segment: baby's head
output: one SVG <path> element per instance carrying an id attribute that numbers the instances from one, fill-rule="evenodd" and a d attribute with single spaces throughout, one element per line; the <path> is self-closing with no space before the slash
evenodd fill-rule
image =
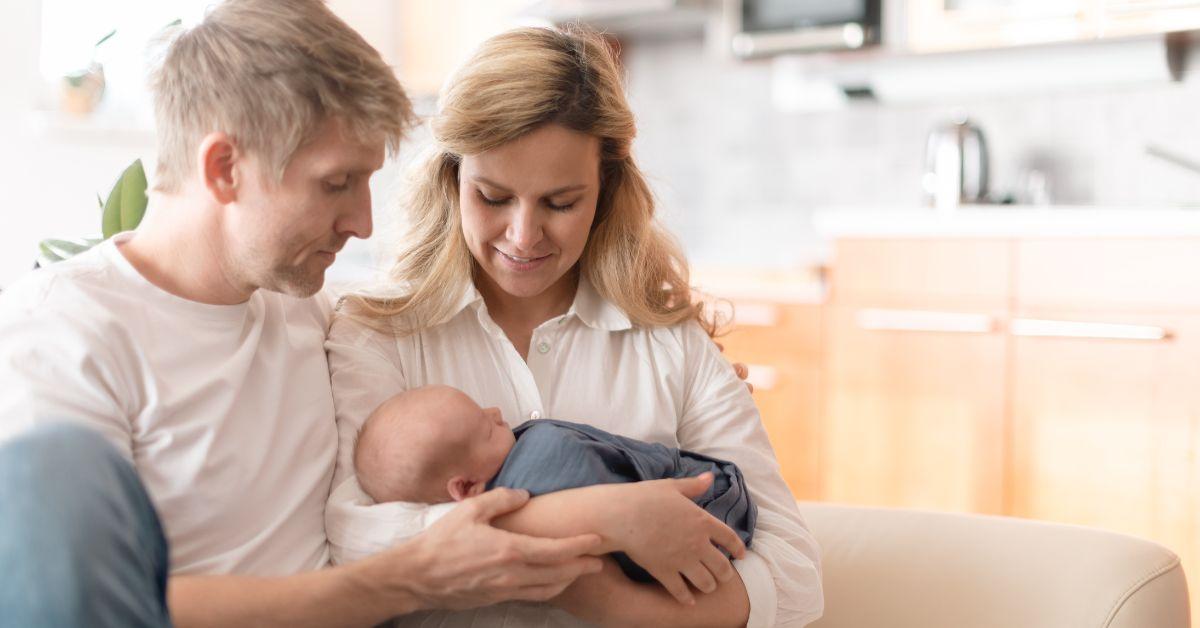
<path id="1" fill-rule="evenodd" d="M 481 408 L 465 393 L 447 386 L 427 386 L 400 393 L 383 402 L 366 421 L 356 444 L 354 462 L 359 482 L 364 491 L 379 503 L 395 501 L 430 503 L 457 501 L 483 492 L 487 484 L 499 471 L 515 440 L 512 430 L 506 424 L 497 408 Z"/>

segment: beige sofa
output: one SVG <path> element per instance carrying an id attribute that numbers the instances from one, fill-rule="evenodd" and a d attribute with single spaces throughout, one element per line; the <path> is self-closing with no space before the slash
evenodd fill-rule
<path id="1" fill-rule="evenodd" d="M 847 506 L 802 502 L 801 509 L 822 548 L 825 613 L 813 628 L 1177 628 L 1190 626 L 1187 587 L 1178 558 L 1168 549 L 1144 540 L 1094 529 L 1009 518 Z"/>

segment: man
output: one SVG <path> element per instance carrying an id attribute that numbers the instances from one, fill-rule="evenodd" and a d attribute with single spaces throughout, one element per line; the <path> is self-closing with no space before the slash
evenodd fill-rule
<path id="1" fill-rule="evenodd" d="M 487 525 L 492 518 L 522 507 L 526 494 L 497 490 L 469 501 L 415 539 L 352 565 L 329 569 L 323 515 L 337 444 L 323 342 L 331 307 L 319 294 L 326 270 L 347 240 L 372 233 L 368 178 L 396 148 L 412 117 L 409 101 L 380 56 L 318 0 L 229 0 L 171 42 L 153 79 L 160 157 L 150 209 L 137 232 L 123 234 L 70 261 L 31 274 L 0 297 L 0 562 L 8 572 L 0 589 L 0 626 L 371 625 L 422 608 L 469 608 L 511 599 L 547 600 L 601 563 L 586 555 L 600 540 L 592 534 L 554 541 L 507 533 Z"/>

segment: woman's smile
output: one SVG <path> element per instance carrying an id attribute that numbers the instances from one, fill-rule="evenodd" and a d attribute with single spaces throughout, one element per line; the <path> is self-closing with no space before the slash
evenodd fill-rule
<path id="1" fill-rule="evenodd" d="M 530 271 L 540 267 L 553 256 L 549 254 L 539 256 L 525 257 L 508 254 L 496 247 L 493 247 L 506 267 L 516 271 L 523 272 Z"/>

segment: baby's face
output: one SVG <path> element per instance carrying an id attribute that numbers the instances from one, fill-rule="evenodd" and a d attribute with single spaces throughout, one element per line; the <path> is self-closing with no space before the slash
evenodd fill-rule
<path id="1" fill-rule="evenodd" d="M 472 480 L 484 485 L 499 473 L 505 459 L 515 443 L 515 436 L 503 418 L 498 408 L 479 408 L 476 404 L 474 409 L 466 415 L 472 472 Z"/>
<path id="2" fill-rule="evenodd" d="M 447 488 L 450 497 L 456 501 L 482 493 L 489 481 L 499 473 L 505 459 L 515 443 L 515 436 L 496 407 L 482 408 L 468 396 L 458 391 L 448 390 L 438 407 L 444 414 L 442 419 L 434 422 L 443 428 L 447 444 L 453 443 L 453 455 L 461 457 L 457 466 L 461 470 L 453 475 Z"/>

